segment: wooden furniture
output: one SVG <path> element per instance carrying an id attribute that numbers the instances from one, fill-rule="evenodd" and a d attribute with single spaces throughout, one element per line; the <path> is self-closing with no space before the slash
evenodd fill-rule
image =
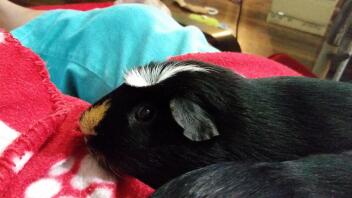
<path id="1" fill-rule="evenodd" d="M 203 31 L 207 38 L 210 43 L 214 46 L 223 51 L 230 51 L 241 52 L 240 46 L 235 36 L 234 30 L 236 30 L 236 26 L 235 26 L 238 15 L 239 7 L 234 3 L 228 0 L 221 0 L 217 1 L 205 0 L 197 1 L 187 0 L 187 2 L 196 5 L 204 7 L 211 7 L 215 8 L 219 11 L 217 15 L 209 15 L 204 17 L 212 17 L 221 23 L 222 23 L 222 27 L 218 27 L 200 22 L 196 20 L 193 20 L 191 16 L 195 14 L 187 10 L 182 8 L 176 3 L 172 0 L 164 0 L 163 2 L 168 6 L 172 13 L 172 15 L 180 24 L 187 25 L 193 25 L 199 27 Z"/>

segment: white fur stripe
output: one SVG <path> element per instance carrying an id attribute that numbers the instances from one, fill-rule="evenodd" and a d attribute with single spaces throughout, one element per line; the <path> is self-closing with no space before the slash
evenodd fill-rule
<path id="1" fill-rule="evenodd" d="M 161 82 L 162 81 L 171 77 L 178 73 L 186 71 L 195 72 L 207 72 L 208 70 L 204 68 L 200 67 L 196 65 L 183 65 L 171 64 L 167 66 L 159 65 L 158 65 L 151 67 L 143 67 L 132 70 L 125 75 L 125 83 L 132 86 L 137 87 L 144 87 L 154 85 Z"/>
<path id="2" fill-rule="evenodd" d="M 20 135 L 20 133 L 11 128 L 1 121 L 0 122 L 0 156 L 6 148 Z"/>
<path id="3" fill-rule="evenodd" d="M 4 42 L 5 41 L 5 37 L 3 32 L 0 32 L 0 44 Z"/>

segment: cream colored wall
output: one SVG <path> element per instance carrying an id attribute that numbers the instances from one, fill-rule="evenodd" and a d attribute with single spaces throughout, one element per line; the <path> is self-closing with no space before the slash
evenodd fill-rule
<path id="1" fill-rule="evenodd" d="M 325 33 L 331 17 L 333 13 L 338 0 L 273 0 L 272 2 L 271 11 L 268 15 L 267 20 L 269 22 L 289 27 L 303 31 L 319 35 L 324 35 Z"/>

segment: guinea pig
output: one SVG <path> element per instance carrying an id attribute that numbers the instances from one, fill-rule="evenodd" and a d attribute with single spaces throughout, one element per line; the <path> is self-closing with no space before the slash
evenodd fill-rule
<path id="1" fill-rule="evenodd" d="M 167 62 L 155 63 L 126 72 L 124 84 L 101 99 L 82 114 L 80 121 L 80 128 L 85 137 L 89 149 L 103 165 L 117 176 L 126 173 L 135 177 L 155 188 L 186 172 L 216 163 L 230 161 L 278 161 L 291 160 L 312 154 L 325 153 L 336 153 L 352 149 L 352 84 L 300 77 L 277 77 L 261 79 L 247 79 L 227 69 L 206 63 L 194 61 Z"/>
<path id="2" fill-rule="evenodd" d="M 244 198 L 255 198 L 292 197 L 305 197 L 328 198 L 336 197 L 341 198 L 350 198 L 352 194 L 352 155 L 347 153 L 341 154 L 329 154 L 317 155 L 301 158 L 297 160 L 280 162 L 259 162 L 255 163 L 225 162 L 207 166 L 187 173 L 172 180 L 158 189 L 152 196 L 152 198 L 179 197 L 185 198 L 202 197 L 212 198 L 219 197 Z"/>

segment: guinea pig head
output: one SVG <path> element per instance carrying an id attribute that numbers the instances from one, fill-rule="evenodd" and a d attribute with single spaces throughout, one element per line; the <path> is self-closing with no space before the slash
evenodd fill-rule
<path id="1" fill-rule="evenodd" d="M 187 62 L 166 62 L 158 64 L 152 64 L 132 70 L 125 75 L 125 82 L 119 87 L 93 105 L 83 113 L 80 122 L 81 130 L 86 136 L 86 142 L 89 149 L 101 163 L 105 167 L 117 175 L 126 173 L 136 177 L 153 187 L 157 187 L 177 176 L 186 172 L 210 163 L 214 157 L 209 154 L 213 148 L 214 141 L 220 134 L 212 113 L 216 113 L 214 105 L 208 98 L 216 98 L 216 94 L 211 96 L 211 92 L 215 93 L 217 89 L 212 86 L 213 72 L 228 72 L 197 62 L 189 61 Z"/>

